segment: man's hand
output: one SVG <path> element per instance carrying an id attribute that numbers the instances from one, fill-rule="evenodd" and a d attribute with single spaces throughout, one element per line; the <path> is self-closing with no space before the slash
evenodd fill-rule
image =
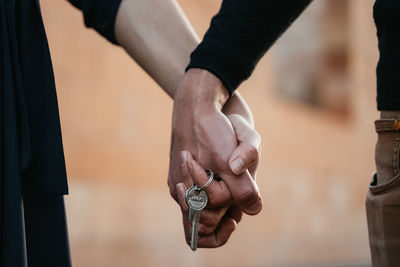
<path id="1" fill-rule="evenodd" d="M 221 246 L 225 244 L 236 227 L 237 223 L 239 223 L 242 217 L 242 212 L 235 206 L 226 205 L 226 206 L 215 208 L 208 208 L 208 206 L 201 211 L 198 230 L 199 237 L 198 242 L 198 247 L 205 247 L 209 248 Z M 190 236 L 191 223 L 188 218 L 188 212 L 189 208 L 186 202 L 186 191 L 193 183 L 198 184 L 205 184 L 209 178 L 204 169 L 195 161 L 190 153 L 186 151 L 181 152 L 182 164 L 182 173 L 184 177 L 185 183 L 181 183 L 177 184 L 178 202 L 181 208 L 183 225 L 184 226 L 186 242 L 189 244 Z M 214 180 L 205 190 L 210 198 L 217 196 L 220 194 L 226 194 L 229 190 L 224 182 Z"/>
<path id="2" fill-rule="evenodd" d="M 206 207 L 200 214 L 199 226 L 198 231 L 199 234 L 198 247 L 218 247 L 224 245 L 242 218 L 242 211 L 235 205 L 226 205 L 221 207 L 211 208 Z M 186 151 L 181 151 L 181 169 L 184 180 L 184 183 L 180 183 L 176 186 L 178 198 L 178 202 L 181 208 L 183 224 L 185 231 L 186 242 L 189 243 L 191 223 L 188 218 L 188 207 L 185 196 L 186 190 L 194 183 L 198 185 L 205 185 L 209 178 L 204 168 L 195 161 L 190 153 Z M 248 161 L 248 158 L 255 157 L 244 148 L 250 143 L 256 144 L 260 140 L 257 133 L 246 121 L 242 116 L 235 114 L 228 117 L 234 128 L 239 141 L 244 144 L 237 148 L 230 158 L 234 161 L 238 157 L 243 157 L 239 153 L 243 150 L 244 160 Z M 228 194 L 229 189 L 223 180 L 219 181 L 214 180 L 205 190 L 209 198 L 216 199 L 222 195 Z M 254 173 L 257 163 L 257 159 L 252 167 Z M 244 139 L 248 142 L 243 142 Z"/>
<path id="3" fill-rule="evenodd" d="M 262 207 L 262 203 L 258 187 L 247 169 L 251 169 L 253 173 L 258 160 L 260 138 L 254 130 L 249 131 L 249 127 L 241 126 L 242 118 L 233 116 L 232 122 L 237 125 L 233 127 L 231 122 L 221 111 L 228 97 L 228 93 L 220 81 L 213 75 L 205 70 L 191 69 L 187 73 L 175 95 L 170 156 L 171 158 L 168 182 L 172 196 L 179 203 L 176 185 L 182 182 L 184 177 L 182 170 L 180 156 L 181 151 L 188 151 L 204 169 L 211 169 L 222 179 L 222 183 L 227 186 L 217 194 L 210 191 L 208 209 L 228 209 L 232 204 L 238 208 L 233 208 L 235 213 L 239 210 L 251 215 L 259 213 Z M 227 226 L 229 235 L 225 235 L 226 239 L 209 246 L 221 246 L 227 239 L 235 227 Z M 204 231 L 205 236 L 216 229 L 216 223 Z M 178 190 L 185 190 L 180 184 Z M 215 218 L 221 218 L 221 213 Z"/>

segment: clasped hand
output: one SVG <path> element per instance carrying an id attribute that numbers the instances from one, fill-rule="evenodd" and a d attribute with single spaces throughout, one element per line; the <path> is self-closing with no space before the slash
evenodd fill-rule
<path id="1" fill-rule="evenodd" d="M 185 200 L 185 191 L 194 183 L 201 186 L 207 182 L 208 176 L 204 169 L 212 169 L 222 180 L 213 182 L 205 189 L 209 197 L 209 201 L 205 209 L 200 213 L 198 247 L 218 247 L 225 244 L 241 219 L 243 212 L 249 215 L 256 215 L 262 210 L 262 202 L 259 190 L 255 181 L 255 173 L 259 158 L 260 137 L 253 128 L 252 115 L 246 104 L 239 95 L 235 95 L 228 99 L 228 93 L 220 80 L 207 71 L 198 69 L 191 69 L 186 74 L 175 94 L 174 103 L 170 157 L 170 166 L 168 180 L 171 196 L 177 201 L 181 208 L 186 239 L 187 243 L 189 239 L 189 232 L 191 225 L 188 219 L 188 207 Z"/>

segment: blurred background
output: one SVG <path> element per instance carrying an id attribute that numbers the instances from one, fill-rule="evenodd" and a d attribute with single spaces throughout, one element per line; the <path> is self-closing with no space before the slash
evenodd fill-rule
<path id="1" fill-rule="evenodd" d="M 127 55 L 121 48 L 111 45 L 95 32 L 84 27 L 81 13 L 65 1 L 41 0 L 42 10 L 54 64 L 70 187 L 70 195 L 66 197 L 73 264 L 78 267 L 173 266 L 368 266 L 370 261 L 364 200 L 370 178 L 374 170 L 373 156 L 375 140 L 373 121 L 378 117 L 375 101 L 375 67 L 378 57 L 372 13 L 373 0 L 319 0 L 314 2 L 261 61 L 252 77 L 239 88 L 253 110 L 257 128 L 262 138 L 262 158 L 257 178 L 265 206 L 258 216 L 244 218 L 226 246 L 214 250 L 201 249 L 194 253 L 185 245 L 179 207 L 168 194 L 167 179 L 172 101 Z M 204 34 L 211 18 L 219 8 L 221 0 L 178 0 L 200 36 Z"/>

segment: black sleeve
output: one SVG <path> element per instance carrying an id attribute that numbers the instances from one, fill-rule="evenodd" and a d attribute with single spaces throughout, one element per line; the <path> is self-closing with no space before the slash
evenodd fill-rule
<path id="1" fill-rule="evenodd" d="M 115 21 L 117 13 L 121 0 L 67 0 L 83 12 L 85 24 L 88 27 L 92 27 L 111 42 L 117 44 L 115 37 L 114 26 L 115 28 Z"/>
<path id="2" fill-rule="evenodd" d="M 187 69 L 194 68 L 200 68 L 208 70 L 218 77 L 225 85 L 231 94 L 239 85 L 243 81 L 249 77 L 260 59 L 279 37 L 302 12 L 312 0 L 224 0 L 218 14 L 212 19 L 210 27 L 205 35 L 203 40 L 191 55 L 191 60 Z"/>

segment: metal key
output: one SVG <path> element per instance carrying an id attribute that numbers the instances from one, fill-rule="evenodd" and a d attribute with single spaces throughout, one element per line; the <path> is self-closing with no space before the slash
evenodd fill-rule
<path id="1" fill-rule="evenodd" d="M 190 242 L 190 246 L 193 251 L 197 250 L 198 236 L 198 227 L 200 215 L 200 211 L 207 205 L 208 199 L 207 193 L 203 190 L 199 190 L 199 188 L 197 185 L 193 185 L 187 190 L 186 195 L 186 201 L 189 207 L 189 219 L 191 222 L 191 227 L 190 234 L 191 238 Z"/>

